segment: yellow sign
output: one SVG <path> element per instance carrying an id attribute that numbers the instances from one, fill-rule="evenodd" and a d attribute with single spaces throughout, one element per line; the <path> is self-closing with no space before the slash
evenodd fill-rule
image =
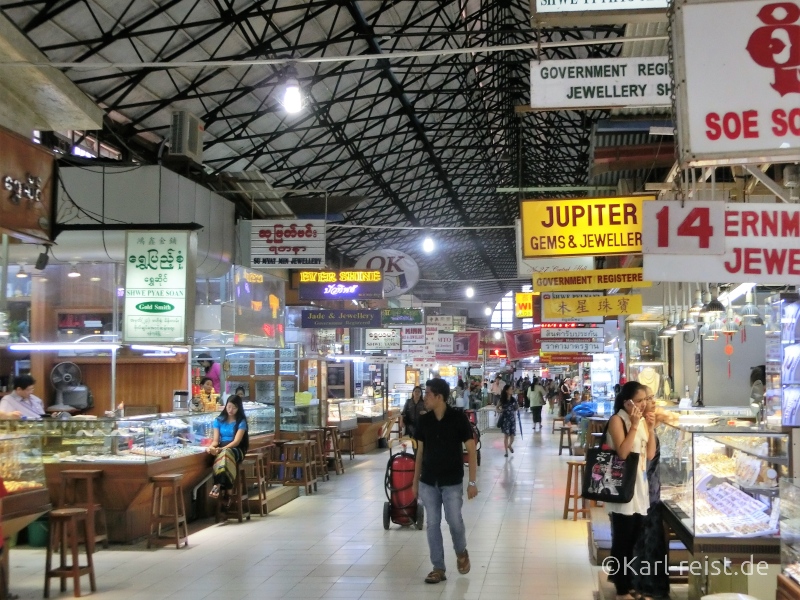
<path id="1" fill-rule="evenodd" d="M 533 318 L 533 293 L 515 293 L 515 314 L 516 318 Z"/>
<path id="2" fill-rule="evenodd" d="M 623 269 L 613 269 L 578 271 L 561 271 L 545 273 L 538 273 L 533 276 L 533 287 L 538 292 L 593 290 L 597 290 L 617 288 L 629 288 L 650 287 L 652 282 L 644 281 L 642 268 L 625 268 Z"/>
<path id="3" fill-rule="evenodd" d="M 526 200 L 521 203 L 522 245 L 522 257 L 527 258 L 562 256 L 626 254 L 642 252 L 642 234 L 643 202 L 653 197 L 619 197 L 607 198 L 556 200 Z"/>
<path id="4" fill-rule="evenodd" d="M 347 283 L 370 282 L 382 282 L 382 271 L 377 270 L 371 271 L 353 270 L 347 271 L 299 271 L 299 283 Z"/>
<path id="5" fill-rule="evenodd" d="M 629 295 L 594 296 L 567 298 L 546 299 L 542 300 L 543 321 L 554 320 L 575 317 L 608 316 L 637 314 L 642 312 L 642 295 Z"/>
<path id="6" fill-rule="evenodd" d="M 453 377 L 457 375 L 457 369 L 453 366 L 441 365 L 439 368 L 439 372 L 440 376 L 445 377 Z"/>

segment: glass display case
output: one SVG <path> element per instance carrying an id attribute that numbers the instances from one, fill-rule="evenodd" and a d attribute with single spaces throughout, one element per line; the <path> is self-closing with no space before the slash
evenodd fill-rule
<path id="1" fill-rule="evenodd" d="M 46 485 L 41 443 L 41 437 L 36 435 L 6 434 L 0 436 L 0 475 L 9 494 L 13 494 L 38 489 L 44 489 Z"/>
<path id="2" fill-rule="evenodd" d="M 40 458 L 47 463 L 141 463 L 195 454 L 204 451 L 204 447 L 210 443 L 213 427 L 213 420 L 218 416 L 218 412 L 202 413 L 168 413 L 127 418 L 69 419 L 47 419 L 39 421 L 24 421 L 16 420 L 0 421 L 0 433 L 36 434 L 32 436 L 41 440 Z M 251 403 L 245 403 L 249 436 L 275 432 L 275 414 L 274 407 Z"/>
<path id="3" fill-rule="evenodd" d="M 667 342 L 664 338 L 659 338 L 658 333 L 663 324 L 659 321 L 626 321 L 626 342 L 627 378 L 648 386 L 653 390 L 657 398 L 663 399 L 671 397 L 673 392 L 671 384 Z"/>
<path id="4" fill-rule="evenodd" d="M 338 400 L 329 400 L 328 407 L 328 417 L 327 421 L 329 426 L 337 426 L 340 431 L 347 431 L 357 428 L 357 421 L 355 409 L 355 404 L 353 399 L 340 399 Z"/>
<path id="5" fill-rule="evenodd" d="M 778 535 L 780 510 L 778 480 L 789 475 L 789 435 L 779 431 L 754 427 L 718 426 L 685 426 L 660 423 L 656 430 L 661 446 L 661 500 L 694 538 L 740 538 L 773 537 Z"/>
<path id="6" fill-rule="evenodd" d="M 383 421 L 385 418 L 383 398 L 369 399 L 371 398 L 358 398 L 354 403 L 354 408 L 358 423 L 371 423 Z"/>
<path id="7" fill-rule="evenodd" d="M 792 579 L 796 584 L 800 585 L 800 480 L 789 478 L 785 478 L 780 480 L 780 499 L 781 505 L 780 526 L 781 548 L 781 566 L 783 574 Z"/>
<path id="8" fill-rule="evenodd" d="M 280 427 L 281 431 L 300 431 L 319 428 L 321 424 L 320 420 L 321 408 L 318 402 L 314 404 L 306 405 L 294 405 L 285 406 L 282 400 L 281 406 L 280 421 Z"/>
<path id="9" fill-rule="evenodd" d="M 800 426 L 800 295 L 788 293 L 780 293 L 767 298 L 765 307 L 766 369 L 765 409 L 767 418 L 780 415 L 780 422 L 785 426 L 795 427 Z"/>

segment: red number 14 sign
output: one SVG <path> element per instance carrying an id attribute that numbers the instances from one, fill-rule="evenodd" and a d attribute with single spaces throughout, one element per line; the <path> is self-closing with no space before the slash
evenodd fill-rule
<path id="1" fill-rule="evenodd" d="M 687 201 L 682 204 L 680 201 L 654 201 L 644 203 L 643 245 L 643 254 L 680 254 L 684 255 L 713 254 L 720 255 L 725 253 L 725 203 L 720 201 Z"/>

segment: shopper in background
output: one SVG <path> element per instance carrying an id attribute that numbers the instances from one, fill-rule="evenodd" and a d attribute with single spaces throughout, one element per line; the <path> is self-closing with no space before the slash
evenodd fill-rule
<path id="1" fill-rule="evenodd" d="M 528 396 L 528 392 L 531 387 L 531 382 L 528 376 L 525 376 L 522 381 L 521 391 L 523 398 L 523 405 L 525 409 L 525 412 L 527 412 L 531 405 Z M 534 382 L 536 379 L 534 377 Z"/>
<path id="2" fill-rule="evenodd" d="M 469 394 L 468 390 L 465 390 L 465 385 L 463 380 L 459 380 L 457 385 L 455 403 L 455 407 L 463 409 L 469 407 Z"/>
<path id="3" fill-rule="evenodd" d="M 547 388 L 547 399 L 549 406 L 549 414 L 552 415 L 555 413 L 555 407 L 557 399 L 557 392 L 558 388 L 557 384 L 555 380 L 549 380 Z"/>
<path id="4" fill-rule="evenodd" d="M 499 403 L 500 397 L 503 387 L 503 382 L 500 376 L 498 374 L 492 384 L 490 391 L 492 396 L 492 402 L 496 407 Z"/>
<path id="5" fill-rule="evenodd" d="M 442 505 L 451 534 L 456 555 L 458 573 L 465 574 L 470 571 L 470 562 L 466 542 L 466 531 L 462 516 L 464 463 L 462 444 L 466 446 L 468 458 L 469 477 L 467 489 L 467 499 L 474 499 L 478 493 L 476 481 L 477 471 L 477 460 L 476 445 L 470 423 L 465 413 L 449 407 L 446 403 L 449 393 L 449 384 L 442 379 L 437 378 L 427 381 L 424 400 L 427 413 L 420 417 L 416 437 L 418 445 L 412 489 L 425 508 L 427 520 L 426 527 L 428 545 L 433 569 L 425 579 L 426 583 L 435 584 L 447 579 L 441 528 Z"/>
<path id="6" fill-rule="evenodd" d="M 504 444 L 505 452 L 504 456 L 507 457 L 509 452 L 514 453 L 513 444 L 515 437 L 516 431 L 518 403 L 512 392 L 511 385 L 506 385 L 501 391 L 500 400 L 496 409 L 499 414 L 499 426 L 504 435 Z"/>
<path id="7" fill-rule="evenodd" d="M 239 396 L 240 398 L 244 398 L 245 396 L 245 388 L 242 386 L 238 386 L 235 390 L 235 395 Z"/>
<path id="8" fill-rule="evenodd" d="M 42 400 L 33 394 L 35 379 L 29 375 L 21 375 L 14 378 L 14 391 L 0 399 L 0 418 L 5 419 L 15 419 L 19 418 L 34 419 L 40 419 L 46 414 L 44 409 Z"/>
<path id="9" fill-rule="evenodd" d="M 422 388 L 419 386 L 415 386 L 412 391 L 412 396 L 406 402 L 401 413 L 400 420 L 400 429 L 404 431 L 406 436 L 415 437 L 419 419 L 421 415 L 426 414 L 425 405 L 422 396 Z"/>
<path id="10" fill-rule="evenodd" d="M 213 361 L 211 355 L 208 353 L 200 353 L 197 358 L 200 365 L 204 370 L 206 376 L 212 380 L 214 391 L 216 393 L 220 393 L 220 379 L 221 369 L 219 364 Z"/>
<path id="11" fill-rule="evenodd" d="M 542 427 L 542 410 L 545 403 L 545 390 L 538 378 L 534 377 L 533 381 L 527 392 L 527 400 L 531 408 L 533 416 L 533 430 L 536 431 L 537 423 L 541 432 Z"/>
<path id="12" fill-rule="evenodd" d="M 241 398 L 234 394 L 227 398 L 225 406 L 220 414 L 213 422 L 213 436 L 211 445 L 205 450 L 216 457 L 213 466 L 213 472 L 214 484 L 209 496 L 213 498 L 223 496 L 223 500 L 226 504 L 230 502 L 230 493 L 234 485 L 237 474 L 237 466 L 243 459 L 247 451 L 249 444 L 247 421 Z"/>
<path id="13" fill-rule="evenodd" d="M 649 492 L 647 480 L 647 461 L 655 458 L 656 444 L 652 426 L 642 419 L 647 397 L 646 389 L 640 383 L 631 381 L 625 384 L 615 399 L 614 414 L 609 421 L 605 443 L 624 460 L 632 452 L 639 454 L 633 499 L 625 504 L 605 502 L 606 512 L 610 515 L 612 541 L 610 555 L 621 565 L 629 564 L 633 557 L 633 551 L 642 527 L 643 519 L 649 509 Z M 632 574 L 630 569 L 619 569 L 616 574 L 608 576 L 616 586 L 617 600 L 632 600 Z"/>
<path id="14" fill-rule="evenodd" d="M 660 442 L 654 430 L 656 422 L 656 409 L 655 396 L 651 388 L 646 386 L 647 400 L 644 417 L 651 435 L 655 438 L 656 448 L 654 457 L 647 462 L 647 477 L 649 492 L 649 507 L 633 552 L 635 558 L 632 581 L 632 587 L 643 599 L 669 598 L 669 575 L 663 558 L 667 555 L 667 540 L 662 522 L 662 504 L 660 500 Z"/>

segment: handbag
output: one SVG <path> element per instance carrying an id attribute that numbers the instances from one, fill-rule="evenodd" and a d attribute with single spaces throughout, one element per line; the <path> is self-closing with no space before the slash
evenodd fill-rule
<path id="1" fill-rule="evenodd" d="M 629 503 L 633 499 L 639 461 L 639 453 L 630 452 L 625 459 L 620 458 L 616 451 L 611 449 L 605 442 L 607 432 L 610 422 L 610 418 L 603 432 L 603 443 L 600 448 L 594 448 L 586 450 L 586 464 L 582 487 L 582 499 L 622 504 Z M 624 435 L 627 436 L 627 428 L 623 420 Z"/>

